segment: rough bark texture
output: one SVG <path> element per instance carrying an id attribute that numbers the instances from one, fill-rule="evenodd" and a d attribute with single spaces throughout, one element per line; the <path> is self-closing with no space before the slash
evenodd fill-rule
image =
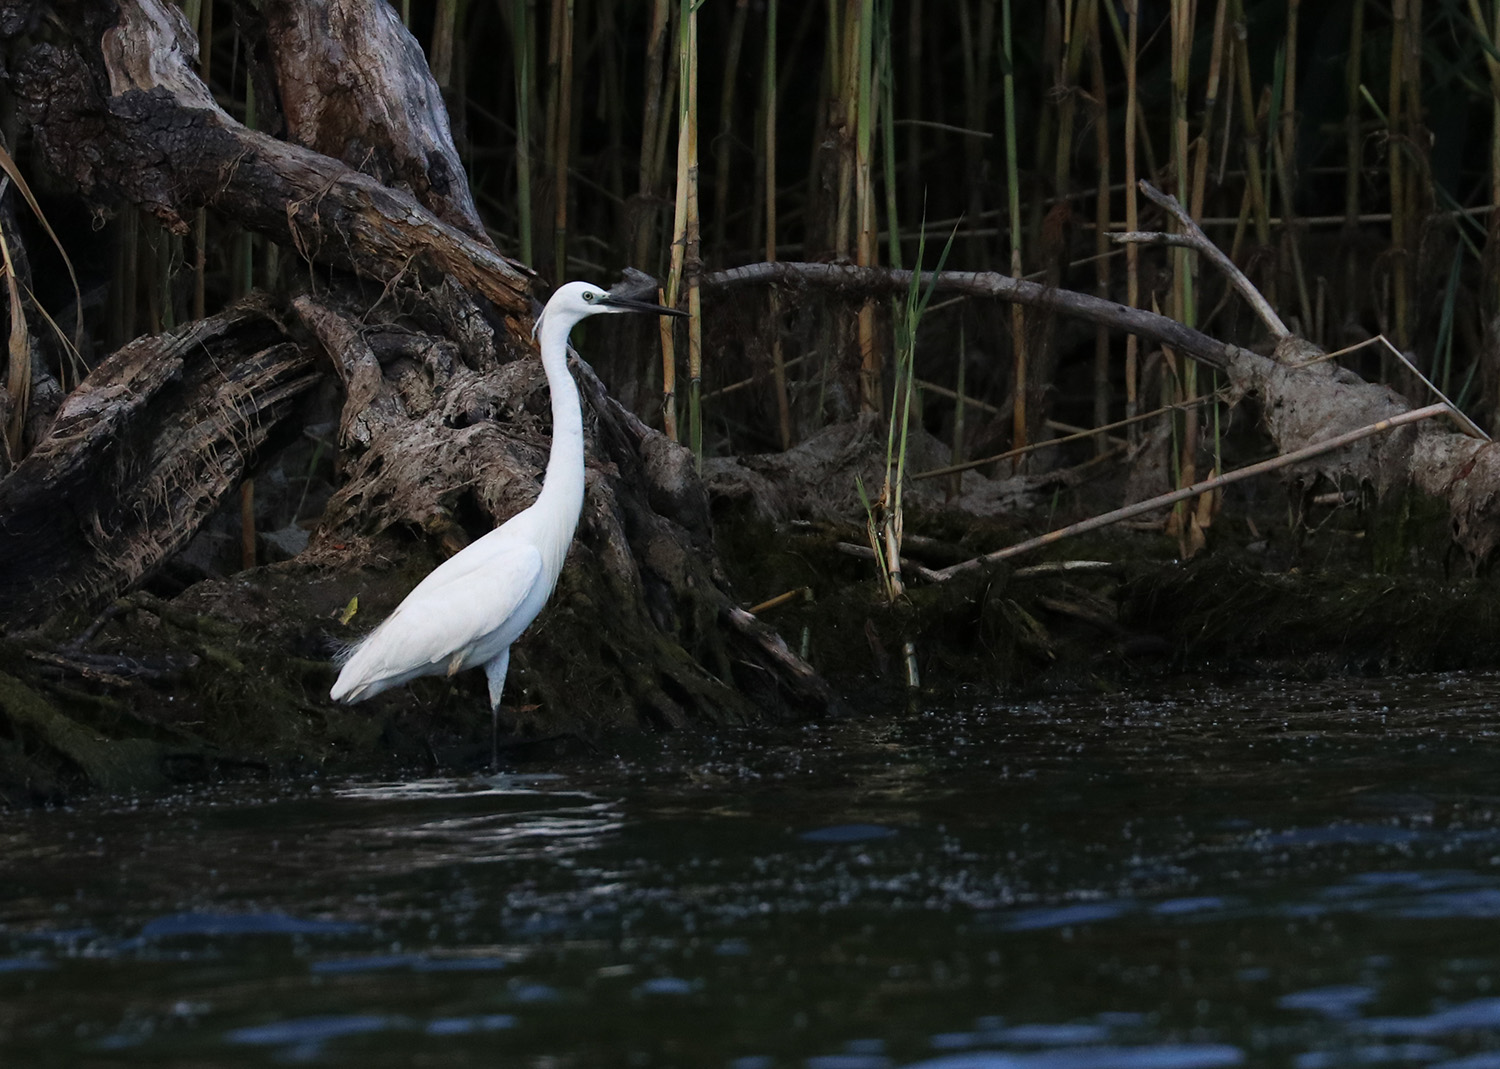
<path id="1" fill-rule="evenodd" d="M 317 381 L 307 349 L 289 340 L 263 307 L 245 305 L 199 322 L 175 334 L 142 338 L 111 355 L 65 400 L 46 438 L 0 484 L 0 622 L 30 622 L 66 606 L 105 600 L 129 588 L 190 539 L 201 522 L 243 478 L 249 460 L 291 410 L 293 400 Z"/>
<path id="2" fill-rule="evenodd" d="M 150 212 L 176 233 L 187 233 L 190 212 L 204 205 L 285 245 L 310 262 L 330 264 L 393 284 L 406 276 L 438 285 L 447 276 L 486 298 L 508 315 L 529 312 L 528 272 L 497 252 L 490 243 L 444 220 L 409 193 L 388 186 L 325 155 L 244 127 L 219 108 L 190 66 L 197 46 L 177 7 L 156 0 L 121 4 L 118 24 L 103 31 L 97 67 L 82 49 L 40 44 L 23 54 L 13 82 L 22 114 L 34 128 L 42 160 L 86 197 L 105 204 L 124 199 Z M 428 179 L 422 190 L 429 195 L 446 184 Z M 453 209 L 452 197 L 434 200 L 444 212 Z M 82 23 L 98 22 L 97 10 L 90 8 Z"/>
<path id="3" fill-rule="evenodd" d="M 1032 305 L 1137 334 L 1223 372 L 1235 396 L 1257 398 L 1267 428 L 1282 454 L 1405 412 L 1411 407 L 1399 394 L 1320 357 L 1320 350 L 1300 338 L 1285 338 L 1270 357 L 1211 338 L 1163 316 L 1077 292 L 1053 289 L 1000 274 L 984 272 L 946 272 L 924 275 L 941 292 L 961 292 Z M 1320 478 L 1343 484 L 1368 485 L 1381 494 L 1410 486 L 1445 501 L 1454 538 L 1471 560 L 1486 561 L 1500 544 L 1500 446 L 1456 432 L 1449 426 L 1431 422 L 1404 428 L 1288 469 L 1286 476 L 1309 487 Z M 705 286 L 722 288 L 771 283 L 875 292 L 905 292 L 911 271 L 783 262 L 728 269 L 705 277 Z M 739 478 L 740 490 L 730 491 L 734 472 L 726 467 L 715 472 L 727 491 L 765 496 L 749 478 Z M 738 467 L 754 466 L 743 459 Z"/>
<path id="4" fill-rule="evenodd" d="M 289 138 L 297 144 L 333 158 L 392 187 L 408 191 L 439 218 L 481 242 L 488 243 L 452 140 L 441 94 L 416 40 L 404 29 L 394 6 L 353 0 L 268 0 L 263 6 L 275 79 Z"/>
<path id="5" fill-rule="evenodd" d="M 133 202 L 179 232 L 200 205 L 281 243 L 320 269 L 313 290 L 268 308 L 245 306 L 161 337 L 138 340 L 103 362 L 65 403 L 48 441 L 0 485 L 0 619 L 32 619 L 66 606 L 91 607 L 135 586 L 232 493 L 295 395 L 313 382 L 311 354 L 324 356 L 347 390 L 338 425 L 343 481 L 309 547 L 296 561 L 194 586 L 170 604 L 136 594 L 99 618 L 180 635 L 195 662 L 215 664 L 206 702 L 217 711 L 172 742 L 196 761 L 213 751 L 331 753 L 374 746 L 379 723 L 419 736 L 396 752 L 470 746 L 488 722 L 480 677 L 457 680 L 465 727 L 441 724 L 451 685 L 403 689 L 371 702 L 384 718 L 329 709 L 330 653 L 392 609 L 426 566 L 423 540 L 449 553 L 534 500 L 546 459 L 550 405 L 531 339 L 529 272 L 499 255 L 481 229 L 422 53 L 381 0 L 268 1 L 258 25 L 292 143 L 244 127 L 218 108 L 192 68 L 195 45 L 178 9 L 162 0 L 77 2 L 73 44 L 38 43 L 21 55 L 14 81 L 39 154 L 57 178 L 100 206 Z M 578 536 L 553 603 L 515 650 L 512 729 L 526 737 L 696 723 L 737 723 L 832 705 L 827 686 L 732 600 L 713 545 L 706 495 L 686 451 L 632 419 L 579 361 L 590 444 L 587 498 Z M 152 775 L 108 772 L 25 672 L 8 698 L 0 692 L 0 767 L 14 758 L 8 737 L 49 777 L 79 769 L 95 784 L 148 783 Z M 62 673 L 89 671 L 85 638 L 49 664 Z M 259 706 L 268 718 L 263 734 L 244 731 Z M 341 624 L 334 618 L 358 596 L 359 612 Z M 144 761 L 166 760 L 161 747 L 141 751 Z M 130 688 L 135 668 L 108 685 Z M 157 708 L 149 734 L 167 732 Z M 151 697 L 132 689 L 137 710 Z"/>

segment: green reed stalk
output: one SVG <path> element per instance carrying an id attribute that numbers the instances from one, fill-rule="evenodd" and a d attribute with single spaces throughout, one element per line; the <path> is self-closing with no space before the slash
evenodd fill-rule
<path id="1" fill-rule="evenodd" d="M 936 279 L 944 267 L 955 236 L 951 233 L 932 275 L 922 282 L 926 224 L 919 233 L 916 264 L 903 302 L 896 309 L 893 402 L 888 422 L 884 482 L 879 500 L 872 505 L 867 499 L 862 484 L 857 487 L 866 506 L 868 533 L 880 568 L 882 581 L 888 600 L 894 602 L 905 593 L 900 556 L 904 524 L 903 493 L 913 398 L 915 391 L 915 344 L 919 324 L 936 286 Z"/>

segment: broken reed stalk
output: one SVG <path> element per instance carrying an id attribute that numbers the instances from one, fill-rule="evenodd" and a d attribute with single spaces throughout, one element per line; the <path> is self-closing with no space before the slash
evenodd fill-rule
<path id="1" fill-rule="evenodd" d="M 1173 505 L 1177 502 L 1256 476 L 1308 460 L 1382 432 L 1451 412 L 1449 405 L 1438 403 L 1404 413 L 1270 459 L 1086 520 L 940 570 L 935 573 L 939 581 L 945 581 L 987 565 L 1027 553 L 1065 539 Z"/>
<path id="2" fill-rule="evenodd" d="M 765 612 L 798 599 L 811 601 L 813 597 L 812 587 L 804 586 L 790 590 L 766 600 L 747 609 L 754 616 Z"/>

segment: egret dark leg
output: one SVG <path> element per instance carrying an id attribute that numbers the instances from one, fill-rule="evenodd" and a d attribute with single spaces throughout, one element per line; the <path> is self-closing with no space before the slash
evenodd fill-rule
<path id="1" fill-rule="evenodd" d="M 508 669 L 511 648 L 506 647 L 502 652 L 485 664 L 492 715 L 492 757 L 491 764 L 492 770 L 498 770 L 498 717 L 503 689 Z"/>

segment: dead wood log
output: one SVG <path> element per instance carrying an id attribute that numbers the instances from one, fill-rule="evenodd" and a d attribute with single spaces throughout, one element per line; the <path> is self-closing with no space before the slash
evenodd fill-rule
<path id="1" fill-rule="evenodd" d="M 30 622 L 66 607 L 102 601 L 128 589 L 184 544 L 243 476 L 248 462 L 291 409 L 293 401 L 316 381 L 307 351 L 289 339 L 263 307 L 247 303 L 174 333 L 138 339 L 107 358 L 65 399 L 47 436 L 0 483 L 0 621 Z"/>
<path id="2" fill-rule="evenodd" d="M 289 139 L 368 175 L 387 186 L 406 190 L 441 220 L 485 244 L 491 244 L 476 209 L 451 134 L 441 94 L 415 38 L 406 31 L 394 6 L 351 0 L 268 0 L 260 5 L 271 47 L 267 49 Z"/>
<path id="3" fill-rule="evenodd" d="M 586 502 L 557 596 L 516 654 L 522 682 L 542 705 L 539 717 L 523 709 L 507 714 L 518 731 L 588 733 L 641 725 L 678 726 L 691 721 L 747 723 L 762 709 L 783 706 L 824 708 L 833 700 L 825 684 L 802 664 L 756 629 L 741 629 L 713 545 L 707 498 L 688 450 L 645 426 L 609 397 L 586 363 L 575 359 L 574 368 L 588 412 Z M 385 331 L 356 325 L 357 309 L 305 295 L 293 301 L 296 313 L 340 365 L 350 396 L 342 419 L 347 461 L 345 482 L 326 509 L 321 535 L 306 559 L 331 563 L 347 558 L 349 541 L 400 527 L 420 528 L 452 553 L 494 523 L 534 502 L 546 462 L 548 397 L 541 367 L 515 339 L 500 339 L 519 359 L 477 370 L 458 359 L 454 344 L 431 338 L 416 346 L 410 334 L 384 368 L 376 349 L 389 349 Z M 394 605 L 372 603 L 372 620 Z"/>
<path id="4" fill-rule="evenodd" d="M 28 49 L 19 61 L 13 83 L 22 114 L 35 131 L 37 148 L 46 165 L 86 197 L 106 205 L 122 199 L 140 205 L 176 233 L 187 233 L 190 213 L 206 206 L 290 248 L 310 262 L 327 263 L 390 283 L 410 274 L 435 282 L 449 276 L 513 316 L 529 312 L 529 272 L 502 255 L 488 242 L 439 217 L 408 192 L 390 187 L 328 156 L 245 127 L 219 108 L 191 66 L 198 46 L 179 9 L 160 0 L 129 0 L 118 5 L 118 21 L 110 22 L 105 4 L 84 4 L 80 26 L 101 31 L 97 54 L 89 55 L 82 40 L 71 49 L 47 42 Z M 110 96 L 101 95 L 95 73 L 99 67 Z M 447 211 L 456 203 L 452 196 L 442 199 Z"/>
<path id="5" fill-rule="evenodd" d="M 1390 387 L 1365 381 L 1353 372 L 1321 359 L 1318 347 L 1291 334 L 1281 339 L 1270 357 L 1213 338 L 1166 317 L 1078 292 L 1054 289 L 992 272 L 923 272 L 923 282 L 943 292 L 957 292 L 1038 306 L 1149 339 L 1221 371 L 1229 381 L 1232 397 L 1257 397 L 1267 430 L 1281 453 L 1288 453 L 1410 412 L 1411 405 Z M 1378 438 L 1365 438 L 1334 454 L 1322 455 L 1283 469 L 1285 477 L 1309 487 L 1319 479 L 1373 487 L 1379 495 L 1408 486 L 1447 502 L 1454 541 L 1473 561 L 1486 561 L 1500 544 L 1500 447 L 1431 423 L 1406 425 Z M 748 265 L 705 275 L 704 286 L 721 289 L 756 284 L 814 287 L 859 294 L 905 292 L 913 275 L 911 271 L 786 261 Z"/>
<path id="6" fill-rule="evenodd" d="M 276 73 L 292 145 L 241 126 L 216 106 L 192 69 L 193 38 L 174 7 L 159 0 L 125 0 L 117 6 L 84 0 L 104 44 L 91 57 L 86 32 L 71 47 L 35 46 L 23 58 L 22 90 L 39 149 L 51 167 L 91 199 L 129 199 L 176 229 L 201 205 L 287 245 L 305 258 L 382 280 L 386 290 L 376 302 L 337 274 L 293 302 L 291 312 L 329 354 L 349 389 L 340 424 L 345 478 L 303 563 L 344 572 L 377 559 L 401 531 L 422 530 L 449 550 L 531 502 L 545 462 L 547 403 L 529 332 L 529 273 L 497 254 L 477 226 L 436 95 L 417 50 L 378 0 L 340 0 L 335 6 L 273 1 L 264 7 L 265 54 Z M 632 420 L 580 364 L 591 432 L 588 496 L 579 534 L 553 604 L 516 656 L 521 678 L 542 702 L 540 714 L 522 725 L 543 734 L 624 726 L 751 720 L 788 705 L 826 710 L 832 697 L 820 680 L 757 629 L 740 627 L 711 541 L 706 498 L 687 452 Z M 356 627 L 380 615 L 382 594 L 369 591 Z M 501 323 L 482 315 L 471 294 L 483 295 L 507 314 Z M 356 50 L 357 85 L 341 45 Z M 388 187 L 375 177 L 408 185 L 413 194 Z"/>

